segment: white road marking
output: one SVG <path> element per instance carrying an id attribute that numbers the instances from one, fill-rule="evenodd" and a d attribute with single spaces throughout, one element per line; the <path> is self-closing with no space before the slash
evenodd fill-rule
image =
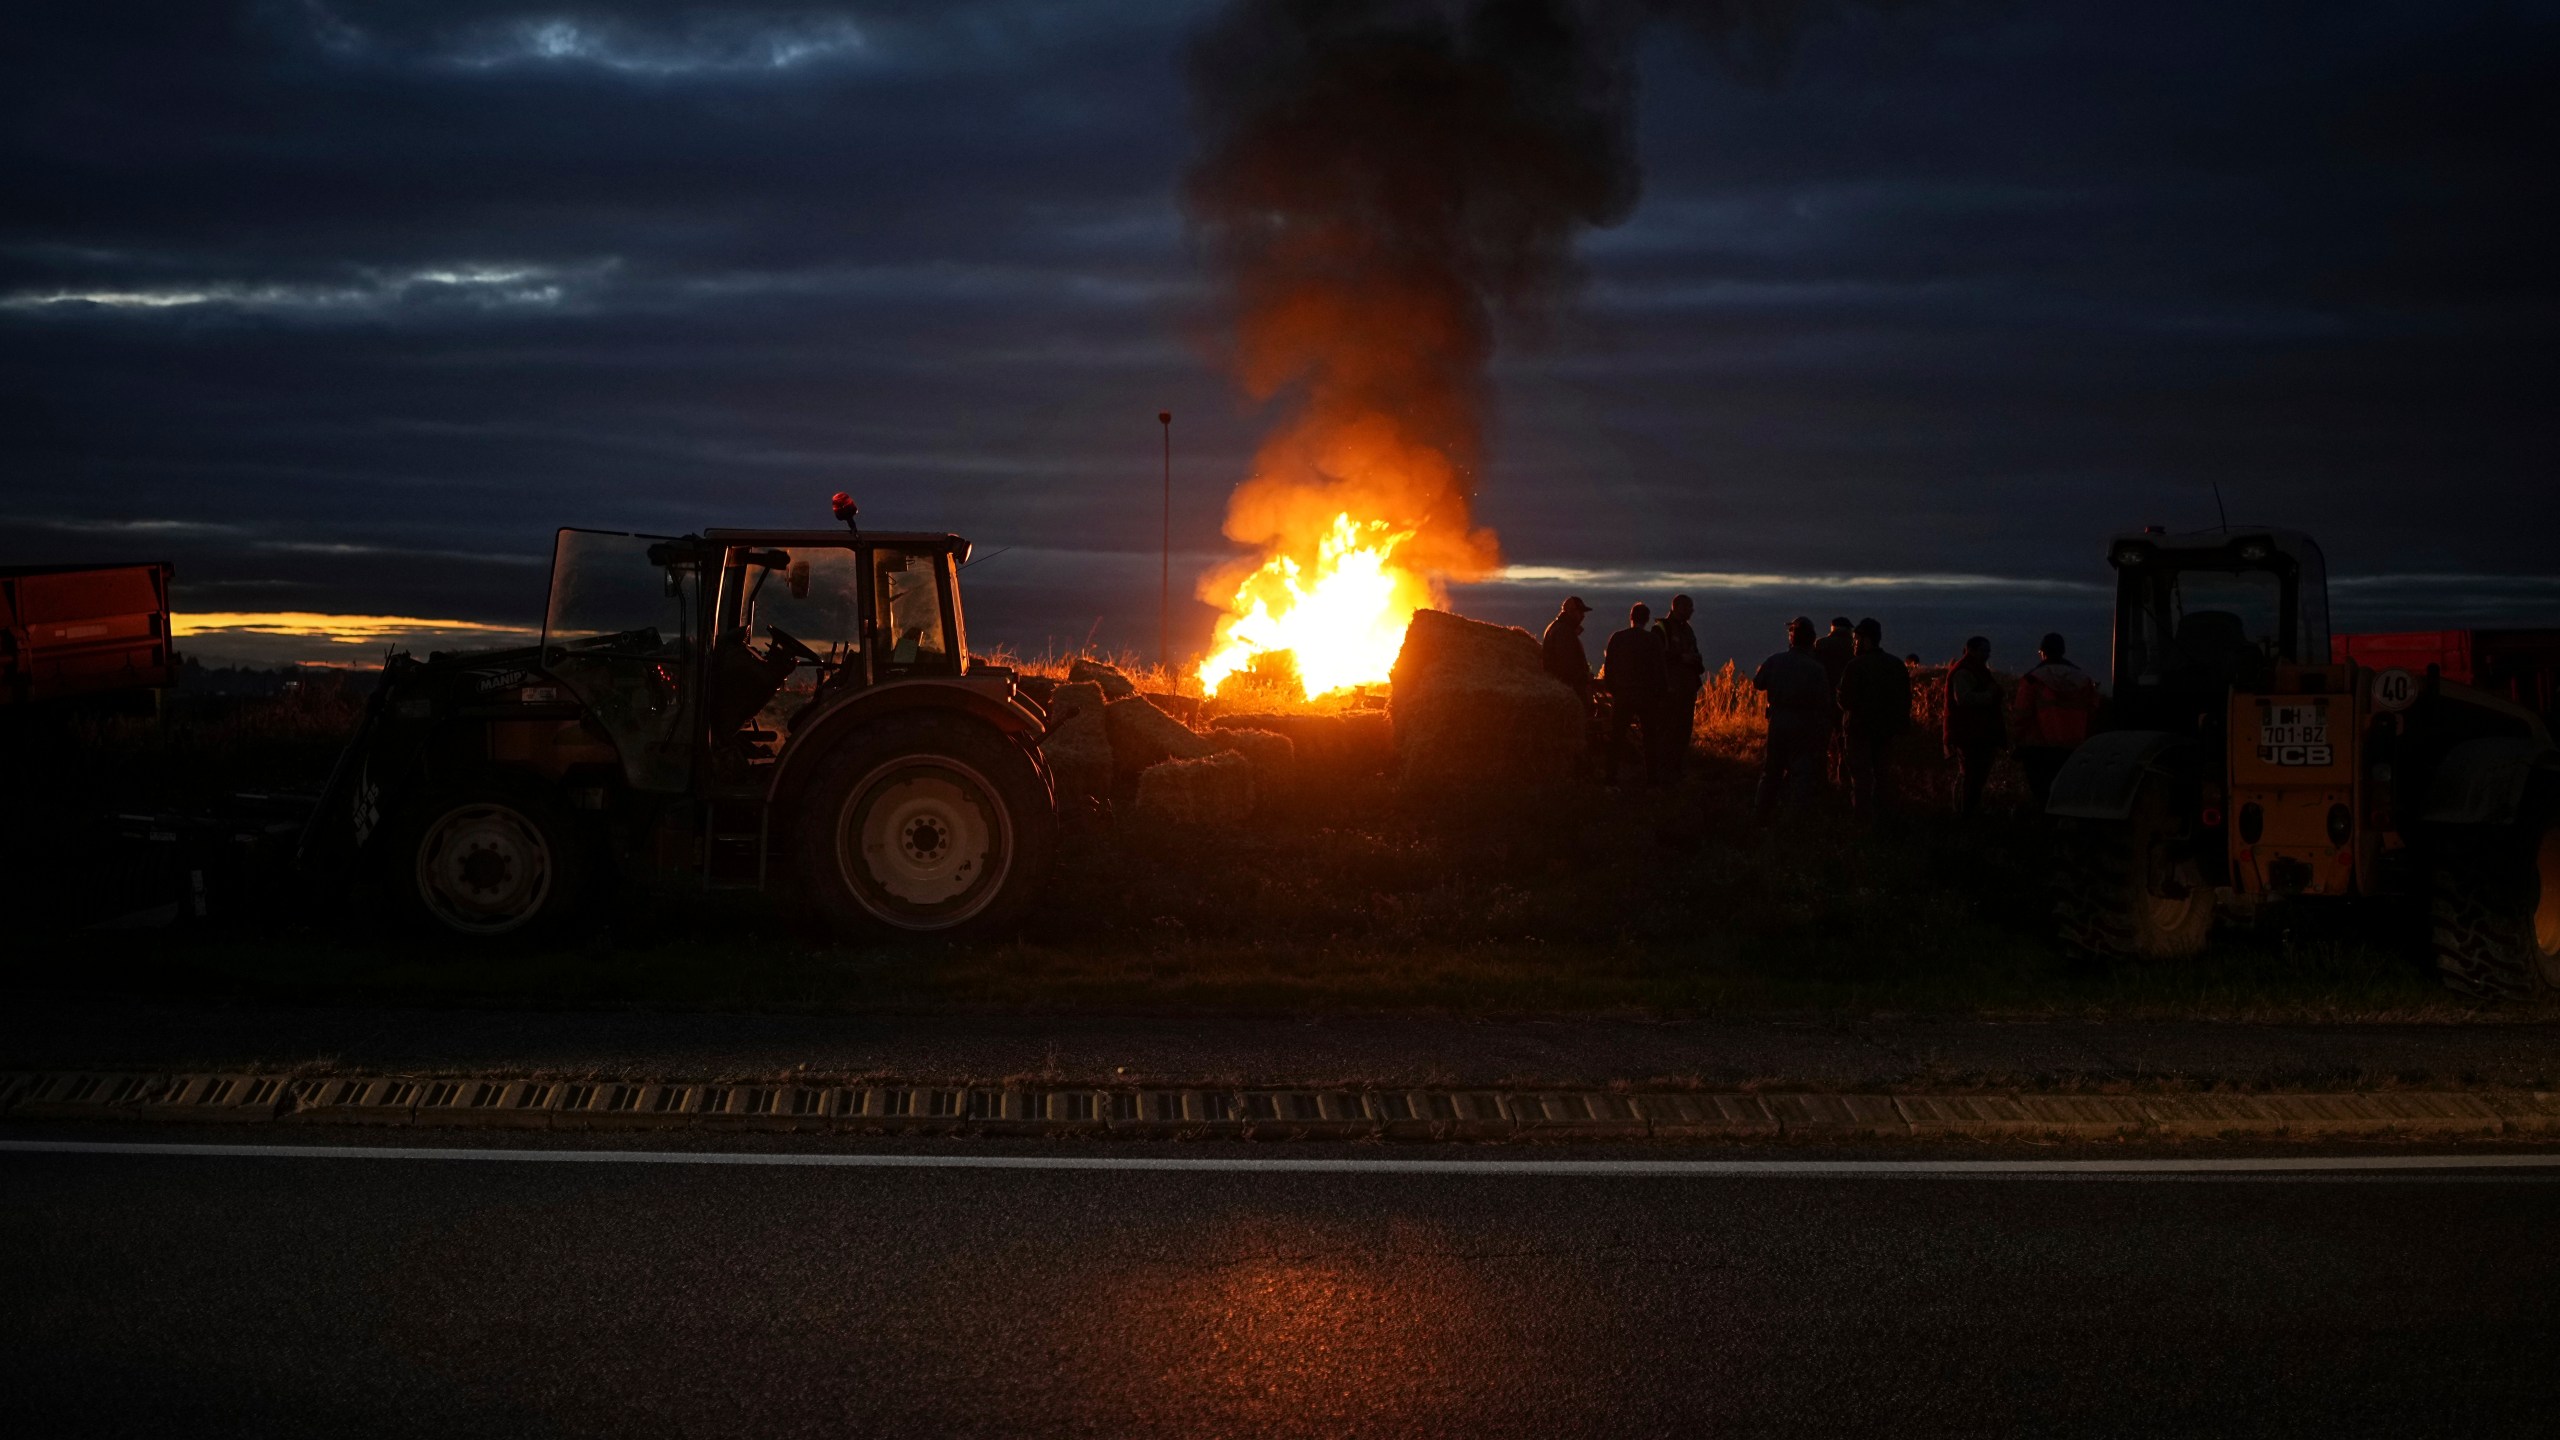
<path id="1" fill-rule="evenodd" d="M 0 1152 L 80 1155 L 865 1169 L 1559 1177 L 1773 1177 L 1938 1178 L 2040 1176 L 2127 1177 L 2160 1176 L 2296 1177 L 2344 1174 L 2468 1171 L 2515 1172 L 2560 1171 L 2560 1153 L 2089 1159 L 1897 1160 L 1759 1159 L 1472 1159 L 1107 1155 L 1066 1156 L 905 1153 L 743 1152 L 320 1145 L 144 1143 L 0 1139 Z"/>

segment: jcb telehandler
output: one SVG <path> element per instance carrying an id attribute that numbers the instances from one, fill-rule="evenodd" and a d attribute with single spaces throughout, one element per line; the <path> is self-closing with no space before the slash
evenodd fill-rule
<path id="1" fill-rule="evenodd" d="M 2058 917 L 2067 943 L 2104 956 L 2180 956 L 2201 949 L 2217 916 L 2302 897 L 2397 896 L 2426 900 L 2434 959 L 2452 988 L 2480 996 L 2523 996 L 2560 990 L 2560 753 L 2540 716 L 2503 698 L 2428 674 L 2333 661 L 2323 555 L 2307 536 L 2273 529 L 2170 536 L 2154 529 L 2113 539 L 2108 557 L 2117 577 L 2109 726 L 2076 751 L 2056 779 L 2047 812 L 2064 831 Z"/>
<path id="2" fill-rule="evenodd" d="M 968 658 L 958 576 L 971 547 L 954 534 L 858 532 L 850 501 L 836 497 L 842 531 L 722 530 L 674 538 L 564 528 L 556 538 L 546 618 L 539 646 L 496 653 L 392 657 L 300 843 L 305 869 L 379 880 L 423 920 L 462 937 L 493 938 L 537 930 L 569 916 L 615 874 L 673 875 L 703 886 L 788 890 L 843 933 L 951 932 L 997 925 L 1018 912 L 1042 880 L 1056 844 L 1053 787 L 1037 746 L 1044 719 L 1006 671 Z"/>

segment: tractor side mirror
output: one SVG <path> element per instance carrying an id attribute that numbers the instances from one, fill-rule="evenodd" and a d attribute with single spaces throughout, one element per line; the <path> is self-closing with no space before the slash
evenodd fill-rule
<path id="1" fill-rule="evenodd" d="M 671 567 L 664 572 L 663 583 L 664 594 L 669 598 L 680 599 L 683 594 L 683 583 L 681 573 Z"/>
<path id="2" fill-rule="evenodd" d="M 794 600 L 806 600 L 810 592 L 811 582 L 811 566 L 807 559 L 796 559 L 790 565 L 786 573 L 789 592 Z"/>

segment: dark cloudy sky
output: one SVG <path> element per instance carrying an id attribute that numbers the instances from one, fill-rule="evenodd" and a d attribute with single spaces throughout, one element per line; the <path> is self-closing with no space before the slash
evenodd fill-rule
<path id="1" fill-rule="evenodd" d="M 1177 591 L 1224 552 L 1217 523 L 1263 424 L 1195 342 L 1209 292 L 1174 195 L 1190 149 L 1182 53 L 1216 4 L 977 0 L 813 6 L 207 0 L 193 4 L 13 4 L 0 17 L 0 561 L 173 556 L 194 609 L 358 612 L 530 622 L 554 525 L 680 531 L 720 523 L 822 523 L 827 492 L 852 489 L 874 525 L 960 529 L 1000 556 L 971 571 L 973 634 L 1020 645 L 1153 640 L 1159 407 L 1177 412 Z M 1795 609 L 1883 614 L 1911 648 L 1940 652 L 1976 627 L 2012 646 L 2054 622 L 2094 630 L 2104 535 L 2125 525 L 2210 525 L 2217 482 L 2235 518 L 2300 524 L 2325 538 L 2352 623 L 2560 622 L 2553 230 L 2560 11 L 2528 4 L 1914 2 L 1814 26 L 1784 68 L 1731 65 L 1676 28 L 1649 36 L 1641 65 L 1642 202 L 1626 225 L 1584 237 L 1587 284 L 1541 341 L 1506 343 L 1481 509 L 1524 577 L 1464 596 L 1475 612 L 1533 625 L 1569 585 L 1606 609 L 1686 583 L 1729 650 L 1761 650 Z"/>

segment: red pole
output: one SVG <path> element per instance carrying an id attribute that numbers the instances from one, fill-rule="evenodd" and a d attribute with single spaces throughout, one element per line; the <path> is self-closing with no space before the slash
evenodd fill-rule
<path id="1" fill-rule="evenodd" d="M 1158 417 L 1163 430 L 1163 523 L 1159 618 L 1159 666 L 1170 674 L 1169 645 L 1170 507 L 1170 425 L 1172 417 L 1170 411 L 1162 411 Z"/>

